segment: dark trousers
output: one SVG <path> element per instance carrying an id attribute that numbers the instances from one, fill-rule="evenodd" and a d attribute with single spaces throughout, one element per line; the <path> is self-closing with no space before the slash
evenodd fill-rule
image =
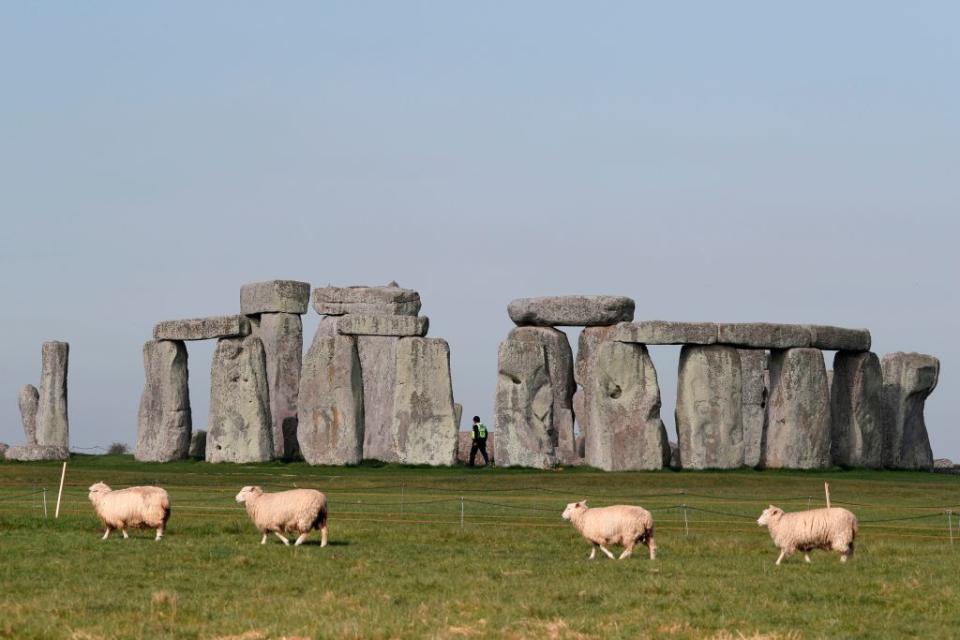
<path id="1" fill-rule="evenodd" d="M 489 460 L 486 448 L 486 438 L 482 439 L 473 439 L 472 444 L 469 462 L 469 466 L 474 466 L 476 454 L 479 451 L 482 455 L 485 465 L 489 465 Z"/>

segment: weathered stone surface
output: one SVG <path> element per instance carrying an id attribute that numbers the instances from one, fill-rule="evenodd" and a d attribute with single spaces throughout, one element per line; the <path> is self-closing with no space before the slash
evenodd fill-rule
<path id="1" fill-rule="evenodd" d="M 224 462 L 246 463 L 270 460 L 273 454 L 272 425 L 266 367 L 266 359 L 262 341 L 256 335 L 243 338 L 223 338 L 218 341 L 212 361 L 209 418 L 206 453 L 206 460 L 213 463 Z"/>
<path id="2" fill-rule="evenodd" d="M 635 304 L 633 300 L 627 297 L 602 295 L 593 296 L 587 295 L 569 295 L 532 298 L 524 298 L 513 300 L 508 306 L 508 313 L 512 321 L 519 326 L 529 325 L 540 326 L 590 326 L 611 325 L 633 319 Z"/>
<path id="3" fill-rule="evenodd" d="M 766 419 L 767 392 L 766 379 L 768 357 L 768 351 L 755 349 L 738 349 L 741 362 L 741 384 L 742 388 L 741 403 L 741 412 L 743 427 L 744 451 L 744 466 L 755 467 L 760 464 L 762 452 L 762 441 Z"/>
<path id="4" fill-rule="evenodd" d="M 681 349 L 678 380 L 676 419 L 680 462 L 683 469 L 738 468 L 744 464 L 744 445 L 742 415 L 742 382 L 740 357 L 736 348 L 723 345 L 686 345 Z"/>
<path id="5" fill-rule="evenodd" d="M 645 346 L 638 344 L 604 341 L 598 347 L 590 377 L 585 387 L 585 410 L 589 416 L 585 447 L 585 464 L 609 471 L 654 469 L 661 469 L 669 464 L 670 451 L 665 428 L 660 416 L 660 392 L 655 369 Z"/>
<path id="6" fill-rule="evenodd" d="M 14 446 L 7 449 L 5 456 L 6 460 L 19 461 L 53 461 L 69 460 L 69 452 L 67 447 L 59 445 L 35 445 Z"/>
<path id="7" fill-rule="evenodd" d="M 840 351 L 834 356 L 831 389 L 831 454 L 833 463 L 840 466 L 878 468 L 882 467 L 883 428 L 882 423 L 882 396 L 883 380 L 879 358 L 873 352 L 856 352 Z"/>
<path id="8" fill-rule="evenodd" d="M 299 419 L 298 436 L 301 453 L 309 464 L 343 465 L 359 463 L 363 458 L 364 424 L 363 386 L 356 338 L 351 336 L 328 336 L 318 333 L 304 359 L 299 394 Z"/>
<path id="9" fill-rule="evenodd" d="M 454 402 L 455 423 L 457 426 L 458 430 L 460 429 L 462 422 L 463 407 L 462 404 Z"/>
<path id="10" fill-rule="evenodd" d="M 37 414 L 39 402 L 39 392 L 36 387 L 28 384 L 21 388 L 18 394 L 18 403 L 22 421 L 22 425 L 25 433 L 28 445 L 32 445 L 37 443 Z"/>
<path id="11" fill-rule="evenodd" d="M 507 339 L 500 344 L 498 355 L 498 375 L 495 404 L 496 445 L 495 454 L 498 467 L 521 466 L 540 468 L 550 468 L 556 465 L 557 434 L 553 428 L 552 413 L 554 394 L 551 386 L 546 351 L 540 342 Z"/>
<path id="12" fill-rule="evenodd" d="M 61 447 L 65 452 L 69 446 L 69 431 L 67 389 L 69 346 L 66 342 L 51 341 L 42 344 L 42 372 L 38 400 L 36 441 L 38 445 Z"/>
<path id="13" fill-rule="evenodd" d="M 263 313 L 280 313 L 303 314 L 307 312 L 310 296 L 310 283 L 288 280 L 272 280 L 263 282 L 246 284 L 241 287 L 240 303 L 242 315 L 255 315 Z"/>
<path id="14" fill-rule="evenodd" d="M 397 347 L 395 392 L 393 405 L 395 448 L 401 462 L 407 464 L 452 465 L 456 462 L 457 436 L 449 361 L 450 355 L 447 341 L 437 338 L 408 337 L 400 339 Z"/>
<path id="15" fill-rule="evenodd" d="M 138 415 L 138 433 L 134 458 L 139 461 L 162 462 L 182 459 L 188 457 L 191 438 L 192 422 L 188 380 L 188 356 L 186 346 L 182 341 L 156 340 L 144 343 L 143 354 L 145 382 L 141 397 Z"/>
<path id="16" fill-rule="evenodd" d="M 248 336 L 251 332 L 250 320 L 245 315 L 230 315 L 191 319 L 162 321 L 156 324 L 154 328 L 154 338 L 158 340 L 180 340 L 186 341 Z"/>
<path id="17" fill-rule="evenodd" d="M 615 341 L 653 345 L 680 345 L 687 344 L 708 345 L 717 343 L 718 331 L 717 323 L 693 322 L 675 322 L 654 320 L 618 324 L 612 337 Z"/>
<path id="18" fill-rule="evenodd" d="M 544 348 L 550 382 L 553 393 L 552 428 L 557 434 L 557 453 L 558 461 L 564 464 L 572 464 L 578 461 L 579 457 L 576 452 L 574 427 L 573 397 L 576 390 L 576 384 L 574 380 L 574 368 L 573 353 L 566 334 L 552 327 L 517 327 L 510 332 L 508 340 L 530 341 L 540 343 Z"/>
<path id="19" fill-rule="evenodd" d="M 811 347 L 771 351 L 768 413 L 762 463 L 766 468 L 792 468 L 803 469 L 826 468 L 830 466 L 830 398 L 822 352 Z"/>
<path id="20" fill-rule="evenodd" d="M 262 313 L 256 333 L 263 343 L 266 359 L 266 367 L 272 424 L 273 454 L 278 459 L 292 460 L 299 458 L 297 406 L 303 353 L 303 333 L 301 317 L 294 313 Z"/>
<path id="21" fill-rule="evenodd" d="M 400 315 L 415 316 L 419 313 L 421 306 L 420 294 L 416 291 L 395 286 L 375 287 L 364 286 L 348 287 L 328 287 L 314 289 L 313 296 L 314 309 L 321 315 L 342 315 L 349 314 L 372 315 Z"/>
<path id="22" fill-rule="evenodd" d="M 206 446 L 207 432 L 204 430 L 196 430 L 192 433 L 189 451 L 189 457 L 193 459 L 204 460 L 206 456 Z"/>
<path id="23" fill-rule="evenodd" d="M 426 336 L 429 326 L 429 319 L 424 316 L 380 315 L 357 315 L 351 314 L 340 317 L 337 326 L 339 333 L 349 335 L 380 336 L 388 336 L 401 337 L 412 336 L 421 337 Z"/>
<path id="24" fill-rule="evenodd" d="M 671 469 L 681 469 L 680 452 L 678 443 L 673 442 L 669 442 L 670 452 L 670 461 L 669 465 Z"/>
<path id="25" fill-rule="evenodd" d="M 472 431 L 459 431 L 458 436 L 457 463 L 468 464 L 473 441 L 472 436 Z M 487 443 L 487 453 L 491 464 L 494 464 L 493 450 L 494 452 L 495 434 L 492 432 L 488 432 Z M 478 452 L 475 458 L 475 466 L 484 466 L 484 461 L 482 455 Z"/>
<path id="26" fill-rule="evenodd" d="M 389 462 L 399 462 L 399 454 L 395 447 L 394 428 L 394 403 L 397 361 L 397 350 L 401 339 L 394 337 L 368 336 L 359 336 L 357 342 L 362 378 L 364 414 L 363 459 L 373 459 Z"/>
<path id="27" fill-rule="evenodd" d="M 811 341 L 809 346 L 823 350 L 858 351 L 869 351 L 872 343 L 870 331 L 866 329 L 855 329 L 821 325 L 808 325 L 807 328 L 810 333 Z"/>
<path id="28" fill-rule="evenodd" d="M 574 379 L 579 386 L 574 394 L 573 402 L 575 422 L 579 429 L 580 438 L 584 438 L 588 430 L 589 413 L 586 409 L 584 387 L 591 378 L 591 372 L 596 360 L 596 354 L 600 344 L 611 337 L 614 330 L 614 326 L 600 326 L 596 327 L 586 327 L 580 333 L 574 368 Z M 582 450 L 578 457 L 583 458 Z"/>
<path id="29" fill-rule="evenodd" d="M 896 352 L 884 356 L 881 363 L 883 382 L 882 398 L 883 406 L 883 461 L 885 467 L 897 469 L 932 469 L 933 457 L 923 413 L 926 399 L 937 386 L 941 362 L 933 356 L 915 353 Z"/>
<path id="30" fill-rule="evenodd" d="M 578 437 L 584 437 L 588 427 L 586 422 L 587 414 L 585 410 L 584 396 L 585 394 L 583 387 L 578 387 L 574 394 L 572 402 L 575 420 L 575 430 Z M 582 458 L 582 452 L 577 455 Z"/>
<path id="31" fill-rule="evenodd" d="M 767 349 L 784 349 L 809 347 L 811 340 L 811 335 L 808 327 L 801 325 L 762 323 L 720 323 L 718 327 L 718 343 L 745 347 Z"/>
<path id="32" fill-rule="evenodd" d="M 10 446 L 5 443 L 1 442 L 0 442 L 0 460 L 2 460 L 6 458 L 6 453 Z"/>

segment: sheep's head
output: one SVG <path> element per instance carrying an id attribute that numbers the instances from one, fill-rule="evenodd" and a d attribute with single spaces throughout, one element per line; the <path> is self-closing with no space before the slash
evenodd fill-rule
<path id="1" fill-rule="evenodd" d="M 256 496 L 262 494 L 262 489 L 257 486 L 244 486 L 236 496 L 236 502 L 240 503 L 244 503 L 248 497 L 252 496 Z"/>
<path id="2" fill-rule="evenodd" d="M 110 492 L 111 488 L 103 482 L 99 482 L 90 486 L 88 490 L 89 491 L 88 498 L 92 501 L 97 497 Z"/>
<path id="3" fill-rule="evenodd" d="M 562 518 L 566 520 L 570 520 L 574 514 L 579 513 L 587 509 L 586 499 L 582 501 L 573 503 L 569 503 L 562 514 Z"/>
<path id="4" fill-rule="evenodd" d="M 760 526 L 767 526 L 771 519 L 776 518 L 783 514 L 783 510 L 771 504 L 768 508 L 763 511 L 756 523 Z"/>

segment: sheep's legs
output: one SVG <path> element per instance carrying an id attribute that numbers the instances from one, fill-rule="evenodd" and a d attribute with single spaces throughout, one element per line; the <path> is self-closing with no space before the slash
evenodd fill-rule
<path id="1" fill-rule="evenodd" d="M 645 543 L 648 548 L 649 552 L 649 556 L 651 560 L 656 560 L 656 553 L 657 547 L 654 538 L 651 536 L 646 539 Z"/>
<path id="2" fill-rule="evenodd" d="M 325 523 L 321 528 L 321 548 L 328 546 L 328 529 Z"/>
<path id="3" fill-rule="evenodd" d="M 267 541 L 268 534 L 265 532 L 263 535 L 260 545 L 265 545 Z"/>
<path id="4" fill-rule="evenodd" d="M 621 554 L 618 559 L 622 560 L 632 555 L 632 547 L 628 547 L 624 549 L 624 550 Z"/>
<path id="5" fill-rule="evenodd" d="M 598 545 L 601 551 L 602 551 L 611 559 L 615 559 L 615 556 L 606 548 L 602 545 Z"/>
<path id="6" fill-rule="evenodd" d="M 155 541 L 160 541 L 162 538 L 164 533 L 164 529 L 161 527 L 162 528 L 158 528 L 156 534 Z"/>
<path id="7" fill-rule="evenodd" d="M 588 558 L 589 560 L 593 560 L 595 558 L 597 547 L 597 545 L 593 545 L 591 552 Z"/>
<path id="8" fill-rule="evenodd" d="M 281 539 L 283 543 L 288 547 L 290 543 L 289 540 L 278 531 L 273 532 L 277 537 Z"/>
<path id="9" fill-rule="evenodd" d="M 809 553 L 805 552 L 804 555 L 804 559 L 806 563 L 811 563 L 811 559 Z"/>
<path id="10" fill-rule="evenodd" d="M 781 551 L 781 552 L 775 564 L 780 565 L 782 560 L 783 560 L 786 555 L 786 551 Z"/>
<path id="11" fill-rule="evenodd" d="M 105 532 L 101 539 L 104 540 L 106 540 L 111 532 L 111 528 L 109 527 L 107 527 Z"/>
<path id="12" fill-rule="evenodd" d="M 121 529 L 123 536 L 124 539 L 128 539 L 129 537 L 127 530 L 124 528 Z"/>
<path id="13" fill-rule="evenodd" d="M 308 535 L 308 533 L 301 533 L 296 540 L 294 544 L 294 546 L 298 546 L 302 544 L 306 539 Z"/>

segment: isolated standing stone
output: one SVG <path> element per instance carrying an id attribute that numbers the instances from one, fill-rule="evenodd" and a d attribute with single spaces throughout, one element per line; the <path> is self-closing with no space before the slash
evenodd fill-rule
<path id="1" fill-rule="evenodd" d="M 933 463 L 933 457 L 923 413 L 926 399 L 937 386 L 941 362 L 933 356 L 914 353 L 897 352 L 885 355 L 881 363 L 883 382 L 882 400 L 883 404 L 883 458 L 885 468 L 931 470 Z"/>
<path id="2" fill-rule="evenodd" d="M 760 464 L 762 452 L 762 441 L 767 413 L 766 409 L 768 393 L 766 385 L 768 354 L 765 350 L 749 349 L 739 349 L 741 368 L 742 403 L 741 412 L 743 427 L 744 451 L 744 466 L 755 467 Z"/>
<path id="3" fill-rule="evenodd" d="M 553 428 L 552 411 L 554 401 L 545 348 L 540 342 L 507 339 L 500 344 L 498 356 L 498 377 L 495 401 L 496 446 L 495 455 L 498 467 L 521 466 L 540 468 L 549 468 L 556 465 L 557 434 Z"/>
<path id="4" fill-rule="evenodd" d="M 309 464 L 339 465 L 358 464 L 363 458 L 364 416 L 363 389 L 356 337 L 342 335 L 328 336 L 317 333 L 304 359 L 299 392 L 299 421 L 298 436 L 301 453 Z"/>
<path id="5" fill-rule="evenodd" d="M 69 446 L 69 426 L 68 417 L 67 386 L 69 343 L 53 341 L 42 343 L 42 370 L 38 401 L 36 441 L 38 445 L 60 447 L 66 450 Z"/>
<path id="6" fill-rule="evenodd" d="M 810 347 L 772 351 L 770 361 L 770 386 L 767 423 L 764 441 L 763 465 L 767 468 L 788 468 L 805 469 L 828 468 L 830 464 L 830 397 L 822 351 Z"/>
<path id="7" fill-rule="evenodd" d="M 363 458 L 380 460 L 386 462 L 399 462 L 399 457 L 394 436 L 394 408 L 397 362 L 397 352 L 400 339 L 395 337 L 369 336 L 361 336 L 356 338 L 362 375 L 364 419 L 363 440 Z"/>
<path id="8" fill-rule="evenodd" d="M 303 314 L 307 312 L 310 296 L 310 283 L 287 280 L 273 280 L 269 281 L 248 284 L 241 286 L 241 313 L 247 315 L 255 315 L 263 313 L 280 313 Z"/>
<path id="9" fill-rule="evenodd" d="M 262 341 L 256 335 L 243 338 L 222 338 L 217 342 L 211 369 L 211 389 L 206 454 L 206 460 L 213 463 L 222 462 L 248 463 L 270 460 L 273 454 L 272 425 L 266 367 L 266 358 Z"/>
<path id="10" fill-rule="evenodd" d="M 303 334 L 301 317 L 293 313 L 262 313 L 256 335 L 261 339 L 265 352 L 272 424 L 273 452 L 274 457 L 287 460 L 296 459 L 299 454 L 297 438 L 297 407 L 303 352 Z"/>
<path id="11" fill-rule="evenodd" d="M 606 341 L 599 344 L 590 376 L 586 382 L 584 402 L 589 424 L 585 440 L 585 463 L 609 471 L 661 469 L 670 463 L 670 451 L 665 427 L 660 417 L 660 392 L 655 369 L 645 346 L 638 344 Z"/>
<path id="12" fill-rule="evenodd" d="M 878 468 L 883 466 L 882 454 L 883 438 L 882 415 L 882 399 L 883 381 L 880 361 L 876 354 L 869 352 L 856 352 L 838 351 L 834 358 L 831 391 L 831 405 L 832 437 L 831 452 L 833 463 L 840 466 Z"/>
<path id="13" fill-rule="evenodd" d="M 26 444 L 31 445 L 37 444 L 37 415 L 39 400 L 39 392 L 35 386 L 29 384 L 22 387 L 18 395 L 18 404 L 22 419 L 22 423 L 27 440 Z"/>
<path id="14" fill-rule="evenodd" d="M 402 464 L 455 465 L 458 440 L 449 360 L 450 356 L 448 343 L 444 339 L 434 338 L 409 337 L 400 339 L 397 347 L 394 410 L 394 426 L 395 448 Z"/>
<path id="15" fill-rule="evenodd" d="M 138 414 L 138 433 L 134 459 L 139 461 L 162 462 L 182 459 L 188 457 L 191 438 L 192 422 L 188 380 L 188 356 L 185 344 L 181 341 L 153 340 L 145 343 L 143 350 L 145 381 Z"/>
<path id="16" fill-rule="evenodd" d="M 313 289 L 313 302 L 315 311 L 320 314 L 333 316 L 350 314 L 371 315 L 403 315 L 416 316 L 422 307 L 419 292 L 390 285 L 382 287 L 356 286 L 352 287 L 326 287 Z"/>
<path id="17" fill-rule="evenodd" d="M 680 462 L 683 469 L 738 468 L 744 464 L 744 446 L 742 416 L 742 382 L 740 357 L 736 348 L 723 345 L 700 346 L 688 345 L 681 349 L 678 380 L 676 419 Z"/>
<path id="18" fill-rule="evenodd" d="M 574 464 L 579 458 L 576 451 L 574 431 L 573 397 L 576 390 L 576 384 L 574 380 L 574 366 L 573 353 L 566 334 L 552 327 L 517 327 L 510 332 L 507 340 L 538 342 L 543 346 L 547 362 L 547 368 L 553 393 L 552 428 L 557 434 L 557 455 L 560 461 L 566 464 Z"/>
<path id="19" fill-rule="evenodd" d="M 249 319 L 244 315 L 231 315 L 189 319 L 163 321 L 156 324 L 154 328 L 154 338 L 158 340 L 202 340 L 233 337 L 243 337 L 251 334 L 251 325 Z"/>
<path id="20" fill-rule="evenodd" d="M 635 304 L 632 299 L 621 296 L 597 295 L 569 295 L 532 298 L 524 298 L 513 300 L 508 306 L 508 313 L 511 320 L 519 326 L 531 325 L 538 326 L 586 326 L 613 325 L 619 322 L 629 321 L 633 319 Z"/>
<path id="21" fill-rule="evenodd" d="M 189 451 L 189 457 L 193 459 L 204 460 L 206 456 L 206 440 L 207 434 L 205 430 L 196 430 L 192 433 Z"/>

